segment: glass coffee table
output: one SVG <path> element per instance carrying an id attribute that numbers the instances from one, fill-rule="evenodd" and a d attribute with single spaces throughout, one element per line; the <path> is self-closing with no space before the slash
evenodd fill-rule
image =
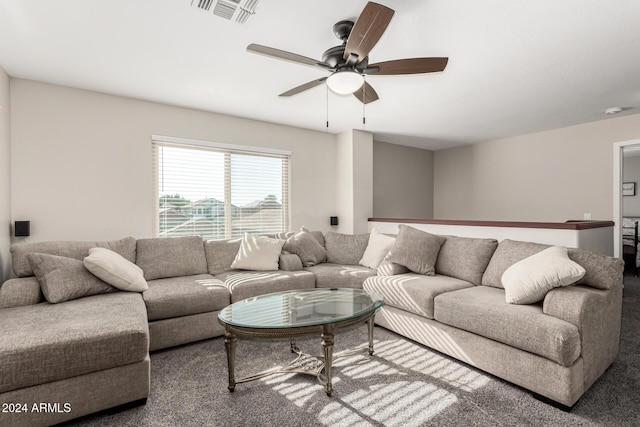
<path id="1" fill-rule="evenodd" d="M 218 320 L 225 328 L 225 343 L 228 365 L 229 382 L 228 390 L 234 392 L 236 384 L 255 380 L 277 373 L 301 373 L 316 376 L 325 387 L 326 394 L 330 396 L 332 392 L 332 372 L 334 331 L 364 322 L 368 324 L 368 347 L 341 353 L 339 357 L 345 357 L 364 351 L 373 354 L 373 334 L 375 313 L 384 303 L 383 297 L 368 291 L 357 289 L 316 288 L 315 289 L 288 291 L 268 294 L 246 299 L 229 305 L 219 313 Z M 235 378 L 235 345 L 237 336 L 253 338 L 290 338 L 290 350 L 298 355 L 296 359 L 286 366 L 239 379 Z M 314 356 L 300 352 L 294 338 L 319 334 L 322 340 L 323 356 Z"/>

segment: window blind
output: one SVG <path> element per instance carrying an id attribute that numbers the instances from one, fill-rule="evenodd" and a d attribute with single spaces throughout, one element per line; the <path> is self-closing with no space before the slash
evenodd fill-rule
<path id="1" fill-rule="evenodd" d="M 193 144 L 158 141 L 152 140 L 155 220 L 154 225 L 155 235 L 161 237 L 200 235 L 206 240 L 238 237 L 246 233 L 260 234 L 282 232 L 289 229 L 289 165 L 290 155 L 270 152 L 260 152 L 253 147 L 248 152 L 225 145 L 209 147 L 201 143 Z"/>

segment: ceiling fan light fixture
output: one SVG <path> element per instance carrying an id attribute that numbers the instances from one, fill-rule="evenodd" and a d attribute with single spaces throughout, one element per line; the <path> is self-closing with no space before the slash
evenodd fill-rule
<path id="1" fill-rule="evenodd" d="M 335 72 L 327 78 L 326 82 L 329 88 L 335 93 L 342 95 L 348 95 L 352 94 L 364 85 L 364 77 L 359 73 L 353 70 L 347 69 L 349 70 L 339 70 Z"/>

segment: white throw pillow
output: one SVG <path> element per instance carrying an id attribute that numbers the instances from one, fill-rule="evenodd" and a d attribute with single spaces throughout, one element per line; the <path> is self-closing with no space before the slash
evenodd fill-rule
<path id="1" fill-rule="evenodd" d="M 584 268 L 568 258 L 566 247 L 553 246 L 520 261 L 509 267 L 502 275 L 502 283 L 505 289 L 506 302 L 513 304 L 530 304 L 542 301 L 547 293 L 554 288 L 571 285 L 581 279 L 586 273 Z"/>
<path id="2" fill-rule="evenodd" d="M 254 270 L 259 271 L 274 270 L 278 270 L 279 266 L 279 259 L 285 240 L 271 238 L 264 236 L 260 236 L 252 235 L 247 233 L 242 240 L 239 250 L 231 267 L 233 269 Z"/>
<path id="3" fill-rule="evenodd" d="M 144 278 L 143 271 L 140 267 L 126 259 L 117 253 L 105 248 L 96 247 L 89 250 L 89 255 L 83 259 L 83 263 L 86 269 L 96 276 L 112 286 L 124 291 L 141 292 L 148 289 L 148 284 Z"/>
<path id="4" fill-rule="evenodd" d="M 359 262 L 360 265 L 373 269 L 377 269 L 382 260 L 385 258 L 395 243 L 396 239 L 395 238 L 381 233 L 375 229 L 372 229 L 369 238 L 367 247 L 362 258 Z"/>

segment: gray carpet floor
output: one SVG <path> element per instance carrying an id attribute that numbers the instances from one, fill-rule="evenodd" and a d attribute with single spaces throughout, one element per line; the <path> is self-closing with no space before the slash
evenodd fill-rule
<path id="1" fill-rule="evenodd" d="M 226 356 L 222 337 L 154 353 L 151 357 L 152 385 L 147 404 L 115 413 L 103 412 L 72 422 L 67 425 L 107 426 L 407 426 L 640 426 L 640 279 L 625 278 L 621 349 L 617 360 L 568 413 L 537 400 L 527 391 L 470 367 L 379 327 L 375 328 L 375 354 L 371 357 L 365 354 L 342 358 L 335 362 L 333 397 L 328 398 L 313 376 L 282 374 L 239 385 L 234 393 L 227 392 Z M 286 363 L 292 359 L 286 341 L 255 341 L 239 339 L 237 347 L 237 378 Z M 335 334 L 336 353 L 365 342 L 366 326 Z M 308 353 L 321 354 L 320 339 L 300 340 L 300 348 Z"/>

